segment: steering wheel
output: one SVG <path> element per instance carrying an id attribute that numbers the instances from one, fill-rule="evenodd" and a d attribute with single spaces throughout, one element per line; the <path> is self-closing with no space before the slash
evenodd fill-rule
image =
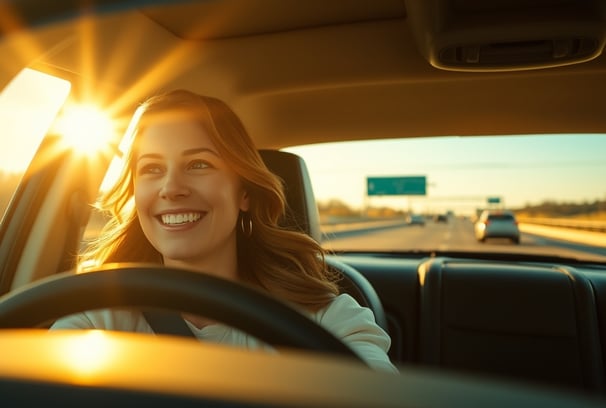
<path id="1" fill-rule="evenodd" d="M 298 348 L 316 352 L 333 353 L 363 361 L 350 348 L 321 326 L 289 306 L 270 297 L 257 290 L 206 274 L 175 268 L 153 265 L 129 264 L 109 264 L 85 273 L 77 274 L 66 272 L 34 282 L 0 298 L 0 328 L 25 328 L 38 326 L 61 317 L 90 310 L 118 307 L 137 308 L 159 308 L 201 315 L 241 330 L 271 345 Z"/>

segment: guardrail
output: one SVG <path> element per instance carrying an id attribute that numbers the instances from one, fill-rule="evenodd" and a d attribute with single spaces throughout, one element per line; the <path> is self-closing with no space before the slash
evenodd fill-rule
<path id="1" fill-rule="evenodd" d="M 396 227 L 406 225 L 406 221 L 401 218 L 396 219 L 382 220 L 346 220 L 343 222 L 322 224 L 321 228 L 323 240 L 339 238 L 362 231 L 378 230 Z"/>
<path id="2" fill-rule="evenodd" d="M 519 222 L 521 223 L 579 230 L 606 233 L 606 221 L 586 220 L 576 220 L 565 218 L 543 218 L 517 217 Z M 385 220 L 359 219 L 351 218 L 329 223 L 323 223 L 321 227 L 322 231 L 326 234 L 339 234 L 345 231 L 360 230 L 376 227 L 389 227 L 403 224 L 405 222 L 400 218 Z"/>
<path id="3" fill-rule="evenodd" d="M 533 218 L 519 217 L 517 221 L 529 224 L 541 225 L 564 228 L 578 229 L 596 232 L 606 232 L 606 221 L 580 220 L 576 220 L 557 218 Z"/>

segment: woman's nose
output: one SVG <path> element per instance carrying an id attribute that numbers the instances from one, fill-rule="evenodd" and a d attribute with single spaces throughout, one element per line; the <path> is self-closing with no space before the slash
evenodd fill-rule
<path id="1" fill-rule="evenodd" d="M 159 194 L 161 198 L 172 200 L 177 199 L 181 197 L 188 197 L 191 191 L 185 182 L 182 176 L 176 171 L 168 171 L 165 176 Z"/>

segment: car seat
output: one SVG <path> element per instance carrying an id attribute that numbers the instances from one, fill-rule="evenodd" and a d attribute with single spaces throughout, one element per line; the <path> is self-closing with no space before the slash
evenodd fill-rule
<path id="1" fill-rule="evenodd" d="M 313 191 L 306 164 L 301 157 L 292 153 L 278 150 L 263 149 L 259 152 L 269 170 L 278 176 L 283 180 L 287 205 L 286 213 L 281 221 L 281 225 L 292 230 L 304 232 L 319 242 L 322 240 L 322 235 L 318 212 Z M 365 276 L 355 269 L 333 257 L 327 257 L 326 261 L 329 267 L 341 274 L 342 278 L 340 283 L 342 291 L 351 295 L 363 306 L 367 307 L 373 311 L 377 324 L 387 331 L 388 327 L 386 315 L 379 297 L 377 293 Z"/>
<path id="2" fill-rule="evenodd" d="M 422 264 L 419 271 L 421 304 L 420 311 L 420 351 L 422 364 L 537 382 L 558 388 L 570 388 L 603 393 L 605 384 L 598 330 L 598 320 L 593 288 L 587 279 L 573 268 L 552 268 L 535 265 L 507 265 L 496 263 L 456 260 L 437 257 Z"/>

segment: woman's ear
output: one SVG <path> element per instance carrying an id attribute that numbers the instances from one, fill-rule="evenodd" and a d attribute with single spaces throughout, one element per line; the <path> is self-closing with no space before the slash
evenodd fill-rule
<path id="1" fill-rule="evenodd" d="M 243 189 L 242 192 L 240 200 L 240 205 L 239 207 L 241 211 L 245 212 L 249 210 L 250 206 L 250 198 L 247 191 Z"/>

